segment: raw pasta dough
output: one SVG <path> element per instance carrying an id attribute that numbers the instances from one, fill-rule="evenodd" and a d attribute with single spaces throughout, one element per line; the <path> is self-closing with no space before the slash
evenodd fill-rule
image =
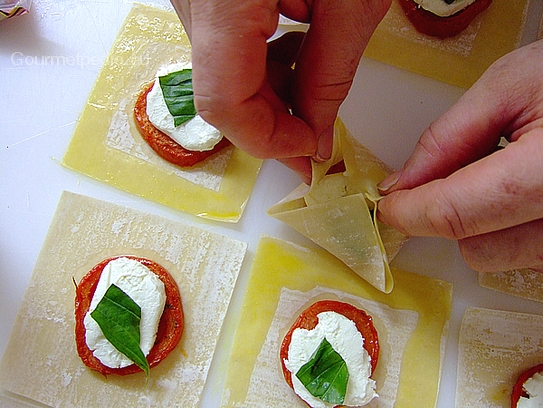
<path id="1" fill-rule="evenodd" d="M 505 408 L 510 407 L 510 394 L 518 376 L 527 369 L 543 362 L 543 316 L 473 307 L 469 307 L 465 313 L 460 330 L 456 396 L 456 408 Z"/>
<path id="2" fill-rule="evenodd" d="M 514 270 L 492 273 L 478 273 L 479 284 L 484 287 L 515 296 L 532 300 L 543 302 L 543 272 L 529 269 L 518 269 Z"/>
<path id="3" fill-rule="evenodd" d="M 375 375 L 378 382 L 378 391 L 383 397 L 371 403 L 370 407 L 429 408 L 436 405 L 441 368 L 441 364 L 450 315 L 452 298 L 452 284 L 423 276 L 394 269 L 397 284 L 391 294 L 385 294 L 372 287 L 336 258 L 320 248 L 311 249 L 269 237 L 262 237 L 254 258 L 228 365 L 221 407 L 256 407 L 263 401 L 272 401 L 269 406 L 305 407 L 304 403 L 293 394 L 283 377 L 279 360 L 279 349 L 284 335 L 301 312 L 314 301 L 324 298 L 332 298 L 349 302 L 368 311 L 374 319 L 382 347 Z"/>
<path id="4" fill-rule="evenodd" d="M 160 217 L 82 196 L 65 192 L 62 196 L 23 299 L 7 346 L 0 365 L 0 387 L 44 404 L 57 407 L 76 406 L 83 407 L 128 406 L 173 406 L 181 402 L 186 407 L 197 407 L 204 386 L 226 312 L 245 253 L 247 245 L 239 241 Z M 152 259 L 165 267 L 176 281 L 182 296 L 185 319 L 185 331 L 176 349 L 156 367 L 152 369 L 149 384 L 145 386 L 145 374 L 140 373 L 122 377 L 112 375 L 107 378 L 87 368 L 77 354 L 74 337 L 74 304 L 75 290 L 72 278 L 78 281 L 96 264 L 106 258 L 118 255 L 133 255 Z"/>
<path id="5" fill-rule="evenodd" d="M 518 47 L 525 25 L 526 16 L 530 0 L 493 0 L 491 6 L 475 19 L 468 28 L 457 36 L 443 40 L 430 37 L 417 32 L 404 14 L 398 2 L 394 0 L 390 9 L 372 37 L 365 52 L 365 56 L 441 81 L 464 88 L 469 88 L 494 61 Z"/>
<path id="6" fill-rule="evenodd" d="M 67 167 L 120 189 L 187 213 L 223 221 L 235 222 L 239 220 L 252 189 L 262 162 L 233 147 L 227 148 L 200 164 L 188 169 L 182 169 L 167 162 L 158 156 L 141 137 L 133 117 L 133 111 L 137 96 L 145 85 L 153 80 L 159 67 L 175 62 L 189 62 L 191 57 L 190 43 L 176 14 L 171 12 L 135 3 L 122 26 L 85 106 L 62 163 Z"/>
<path id="7" fill-rule="evenodd" d="M 398 1 L 394 0 L 388 12 L 372 36 L 364 53 L 367 57 L 447 83 L 464 88 L 469 88 L 494 61 L 518 47 L 525 27 L 526 17 L 532 0 L 494 0 L 491 6 L 475 19 L 469 27 L 457 36 L 443 40 L 419 33 L 406 17 Z M 285 30 L 299 29 L 307 29 L 307 25 L 283 18 L 279 22 Z M 543 21 L 542 23 L 540 39 L 543 35 Z"/>
<path id="8" fill-rule="evenodd" d="M 350 134 L 341 120 L 337 119 L 335 127 L 333 156 L 325 163 L 313 163 L 313 173 L 311 187 L 303 184 L 282 200 L 268 210 L 268 214 L 286 223 L 337 257 L 376 288 L 386 293 L 393 289 L 393 279 L 388 262 L 395 256 L 406 239 L 402 234 L 377 220 L 375 206 L 379 196 L 377 184 L 393 171 L 376 157 Z M 344 173 L 327 174 L 328 170 L 343 159 L 346 169 Z"/>

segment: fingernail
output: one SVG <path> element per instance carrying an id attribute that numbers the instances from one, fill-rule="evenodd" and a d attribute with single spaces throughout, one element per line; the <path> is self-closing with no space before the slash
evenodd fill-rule
<path id="1" fill-rule="evenodd" d="M 332 154 L 334 129 L 333 125 L 326 129 L 319 135 L 318 142 L 317 150 L 315 159 L 322 162 L 330 159 Z"/>
<path id="2" fill-rule="evenodd" d="M 385 192 L 391 189 L 397 182 L 401 176 L 402 172 L 401 170 L 400 170 L 393 173 L 386 178 L 377 185 L 378 189 L 383 192 Z"/>

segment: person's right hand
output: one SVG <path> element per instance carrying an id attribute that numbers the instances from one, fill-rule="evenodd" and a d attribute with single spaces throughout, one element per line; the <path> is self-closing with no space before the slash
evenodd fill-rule
<path id="1" fill-rule="evenodd" d="M 424 132 L 403 169 L 381 184 L 381 188 L 386 195 L 379 203 L 380 219 L 410 236 L 439 236 L 458 240 L 462 255 L 470 266 L 479 271 L 499 271 L 520 268 L 543 268 L 543 40 L 515 51 L 494 63 L 473 87 L 450 109 Z M 497 147 L 501 136 L 507 138 L 510 143 L 502 150 Z"/>
<path id="2" fill-rule="evenodd" d="M 321 161 L 326 159 L 331 155 L 334 122 L 341 104 L 347 95 L 364 49 L 372 34 L 390 6 L 391 0 L 259 0 L 191 0 L 171 0 L 175 7 L 191 39 L 193 50 L 193 83 L 196 107 L 202 118 L 221 130 L 234 144 L 255 157 L 279 159 L 299 173 L 307 183 L 311 174 L 309 156 Z M 278 24 L 279 13 L 296 21 L 311 23 L 306 36 L 301 33 L 287 35 L 268 45 L 267 41 L 275 32 Z"/>

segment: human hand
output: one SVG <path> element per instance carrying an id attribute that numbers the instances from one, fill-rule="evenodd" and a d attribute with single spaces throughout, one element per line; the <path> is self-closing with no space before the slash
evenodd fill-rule
<path id="1" fill-rule="evenodd" d="M 321 161 L 329 158 L 332 149 L 333 127 L 339 108 L 349 90 L 363 51 L 375 28 L 389 8 L 391 0 L 349 0 L 340 2 L 333 0 L 270 0 L 264 1 L 232 0 L 183 0 L 171 0 L 191 39 L 193 50 L 193 82 L 196 109 L 204 119 L 219 129 L 237 146 L 256 157 L 279 159 L 299 173 L 306 182 L 310 179 L 311 172 L 309 156 Z M 279 13 L 294 20 L 311 23 L 307 34 L 292 33 L 268 44 L 267 40 L 276 32 Z"/>
<path id="2" fill-rule="evenodd" d="M 542 268 L 543 263 L 543 40 L 510 53 L 493 64 L 474 86 L 449 110 L 424 132 L 403 169 L 381 183 L 382 192 L 386 195 L 379 203 L 380 219 L 408 235 L 415 236 L 439 236 L 457 240 L 462 254 L 468 265 L 479 271 L 497 271 L 521 268 Z M 497 148 L 501 135 L 511 142 L 503 149 Z"/>

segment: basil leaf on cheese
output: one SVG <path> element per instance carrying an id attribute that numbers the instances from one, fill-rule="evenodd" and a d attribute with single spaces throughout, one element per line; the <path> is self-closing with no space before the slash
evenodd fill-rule
<path id="1" fill-rule="evenodd" d="M 308 362 L 301 367 L 296 374 L 296 376 L 313 396 L 331 404 L 343 404 L 345 398 L 349 373 L 345 362 L 339 353 L 336 352 L 325 337 Z"/>
<path id="2" fill-rule="evenodd" d="M 183 70 L 170 73 L 164 76 L 159 76 L 159 81 L 167 108 L 174 118 L 174 124 L 176 127 L 190 120 L 195 117 L 197 113 L 194 104 L 194 98 L 192 82 L 192 69 L 183 69 Z"/>
<path id="3" fill-rule="evenodd" d="M 127 294 L 112 283 L 98 304 L 93 312 L 91 312 L 91 317 L 96 321 L 107 340 L 121 353 L 127 357 L 145 372 L 147 377 L 149 376 L 149 365 L 147 360 L 140 347 L 140 333 L 141 311 L 140 306 L 131 299 Z"/>

